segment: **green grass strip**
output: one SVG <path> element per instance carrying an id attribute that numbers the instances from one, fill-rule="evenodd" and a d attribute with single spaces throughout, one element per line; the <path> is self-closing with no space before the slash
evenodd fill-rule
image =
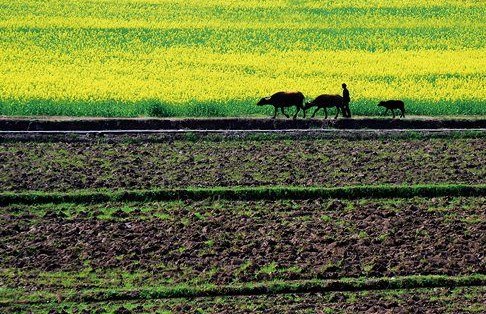
<path id="1" fill-rule="evenodd" d="M 438 275 L 368 278 L 348 278 L 333 280 L 321 280 L 317 279 L 301 281 L 275 281 L 218 286 L 211 284 L 196 286 L 191 286 L 183 284 L 172 286 L 146 287 L 131 289 L 102 289 L 78 291 L 59 292 L 55 294 L 47 292 L 44 294 L 38 290 L 34 295 L 25 295 L 20 291 L 11 290 L 7 295 L 23 295 L 19 298 L 4 298 L 0 303 L 0 307 L 9 306 L 16 304 L 34 304 L 56 302 L 56 298 L 62 297 L 63 302 L 100 302 L 122 300 L 141 300 L 179 298 L 255 295 L 301 293 L 314 293 L 346 291 L 387 290 L 446 287 L 451 288 L 467 286 L 486 286 L 486 274 L 473 274 L 465 276 L 452 276 Z"/>
<path id="2" fill-rule="evenodd" d="M 373 198 L 400 198 L 452 196 L 456 197 L 473 196 L 486 196 L 486 184 L 475 185 L 453 184 L 440 185 L 372 185 L 337 187 L 333 188 L 325 187 L 225 187 L 199 188 L 113 191 L 80 191 L 63 193 L 59 192 L 6 192 L 0 193 L 0 206 L 5 206 L 13 204 L 79 203 L 88 204 L 110 202 L 122 202 L 133 201 L 137 202 L 150 201 L 167 201 L 184 199 L 199 200 L 211 198 L 234 200 L 265 200 L 298 199 L 333 198 L 344 199 Z"/>

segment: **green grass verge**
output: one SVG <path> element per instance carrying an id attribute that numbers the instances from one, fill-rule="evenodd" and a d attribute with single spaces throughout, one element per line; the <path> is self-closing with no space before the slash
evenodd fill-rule
<path id="1" fill-rule="evenodd" d="M 273 115 L 273 106 L 256 106 L 257 98 L 256 99 L 215 101 L 209 102 L 194 101 L 185 103 L 168 103 L 153 99 L 143 100 L 132 102 L 114 100 L 92 101 L 74 101 L 70 100 L 60 101 L 45 99 L 15 100 L 0 100 L 0 115 L 11 116 L 74 116 L 81 117 L 85 116 L 102 117 L 241 117 L 256 116 L 269 117 Z M 471 100 L 443 102 L 439 103 L 420 101 L 410 99 L 405 99 L 407 115 L 442 116 L 486 116 L 486 107 L 484 102 Z M 364 116 L 383 116 L 384 110 L 376 106 L 380 99 L 366 99 L 352 102 L 351 107 L 353 115 Z M 336 113 L 330 108 L 330 118 Z M 307 115 L 311 115 L 314 109 L 309 109 Z M 322 118 L 323 112 L 321 111 L 317 118 Z M 295 109 L 288 109 L 291 114 Z M 391 118 L 391 113 L 385 116 Z"/>
<path id="2" fill-rule="evenodd" d="M 474 185 L 448 184 L 444 185 L 372 185 L 329 188 L 321 187 L 226 187 L 204 188 L 170 189 L 139 190 L 125 191 L 80 191 L 63 193 L 59 192 L 24 192 L 20 193 L 10 192 L 0 193 L 0 207 L 12 204 L 77 203 L 93 203 L 139 201 L 166 201 L 184 199 L 200 200 L 210 198 L 237 200 L 268 200 L 291 199 L 335 198 L 346 199 L 369 198 L 400 198 L 423 197 L 458 196 L 486 196 L 486 184 Z"/>
<path id="3" fill-rule="evenodd" d="M 0 300 L 0 308 L 17 303 L 30 304 L 48 303 L 55 302 L 61 297 L 64 302 L 101 302 L 121 300 L 139 300 L 225 296 L 252 295 L 302 293 L 316 293 L 321 292 L 344 291 L 385 290 L 446 287 L 452 288 L 466 286 L 486 286 L 486 274 L 474 274 L 466 276 L 452 276 L 438 275 L 371 278 L 345 278 L 337 280 L 317 280 L 319 279 L 300 281 L 274 281 L 222 286 L 212 285 L 191 286 L 183 284 L 172 286 L 144 287 L 133 289 L 102 289 L 78 291 L 59 291 L 55 293 L 39 291 L 29 294 L 17 289 L 0 289 L 0 293 L 4 296 Z"/>

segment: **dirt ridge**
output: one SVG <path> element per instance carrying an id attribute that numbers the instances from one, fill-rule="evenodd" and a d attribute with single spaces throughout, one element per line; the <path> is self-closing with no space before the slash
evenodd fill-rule
<path id="1" fill-rule="evenodd" d="M 397 119 L 373 118 L 345 119 L 330 120 L 316 119 L 295 119 L 243 118 L 66 118 L 60 117 L 56 118 L 0 118 L 0 131 L 44 131 L 67 130 L 245 130 L 249 129 L 256 130 L 314 129 L 447 129 L 477 129 L 486 128 L 486 118 L 423 118 Z"/>

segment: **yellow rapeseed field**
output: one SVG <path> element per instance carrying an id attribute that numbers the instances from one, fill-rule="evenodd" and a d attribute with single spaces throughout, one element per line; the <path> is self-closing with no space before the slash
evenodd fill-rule
<path id="1" fill-rule="evenodd" d="M 322 93 L 340 93 L 340 83 L 346 82 L 351 92 L 353 111 L 359 114 L 379 115 L 376 102 L 382 99 L 403 99 L 414 114 L 486 114 L 486 4 L 482 1 L 364 1 L 248 1 L 104 0 L 36 1 L 30 0 L 10 1 L 0 0 L 0 114 L 135 115 L 244 115 L 265 113 L 267 109 L 254 106 L 258 98 L 280 90 L 300 90 L 310 99 Z"/>

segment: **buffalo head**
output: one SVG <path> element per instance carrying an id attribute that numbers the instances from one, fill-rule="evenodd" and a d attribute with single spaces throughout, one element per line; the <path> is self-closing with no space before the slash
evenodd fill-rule
<path id="1" fill-rule="evenodd" d="M 257 104 L 258 106 L 262 106 L 268 104 L 269 104 L 270 97 L 263 97 L 265 98 L 261 98 L 260 100 Z"/>

